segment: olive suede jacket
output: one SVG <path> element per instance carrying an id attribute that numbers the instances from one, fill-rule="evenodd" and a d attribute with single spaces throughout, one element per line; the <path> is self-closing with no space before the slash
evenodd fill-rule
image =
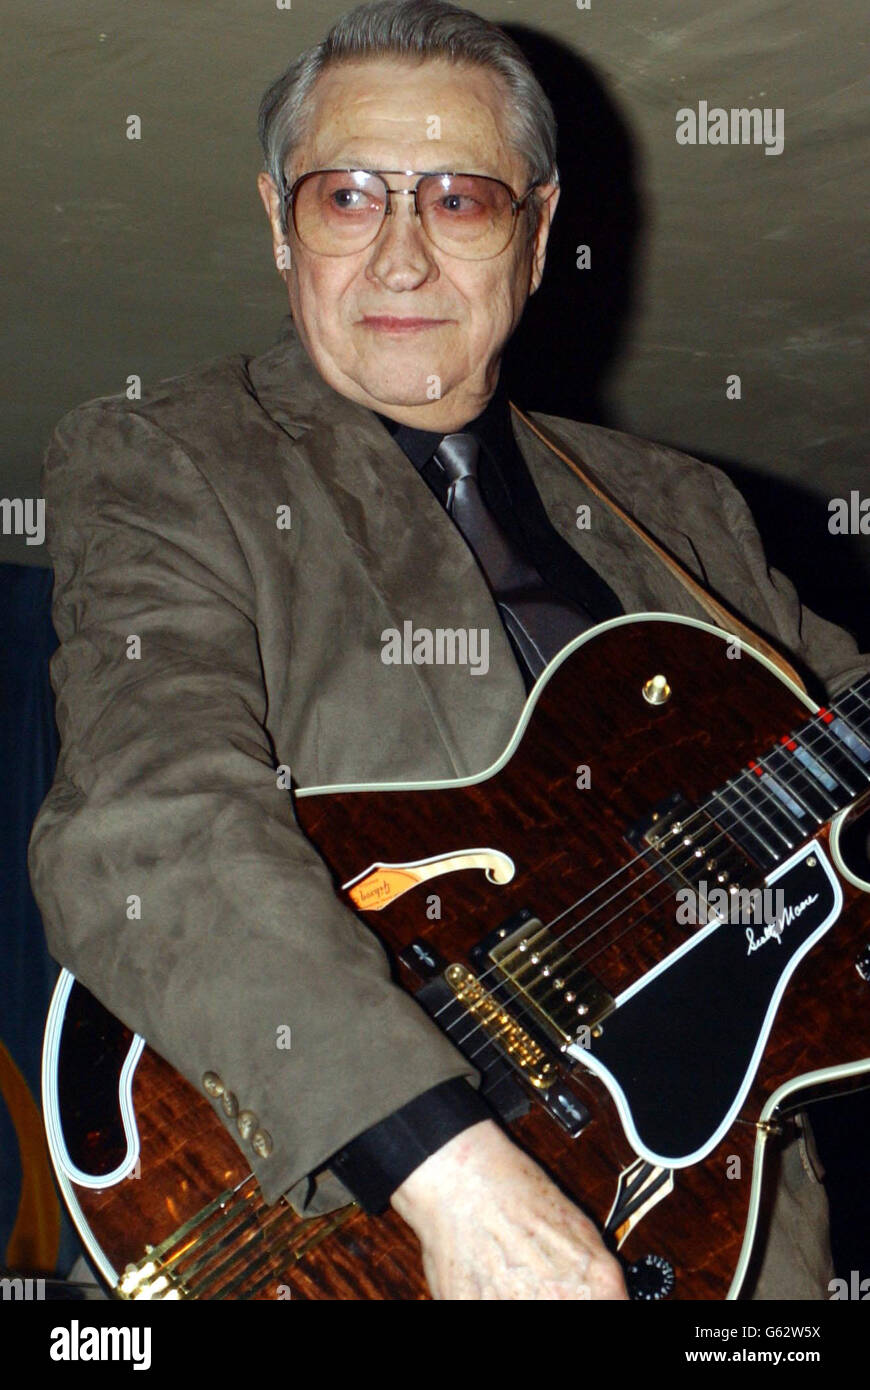
<path id="1" fill-rule="evenodd" d="M 108 1007 L 202 1091 L 204 1074 L 216 1072 L 273 1139 L 264 1158 L 244 1146 L 268 1202 L 286 1192 L 299 1210 L 322 1210 L 348 1199 L 335 1176 L 308 1177 L 350 1139 L 440 1081 L 475 1072 L 410 997 L 392 982 L 384 950 L 361 919 L 337 899 L 325 864 L 301 833 L 275 768 L 288 766 L 298 787 L 464 777 L 490 767 L 507 745 L 525 702 L 523 682 L 486 583 L 458 530 L 374 413 L 337 394 L 318 376 L 287 318 L 277 345 L 260 357 L 227 356 L 155 385 L 137 402 L 116 395 L 87 402 L 61 419 L 47 449 L 43 477 L 49 549 L 55 572 L 53 619 L 61 644 L 51 663 L 62 749 L 54 783 L 33 826 L 28 865 L 51 951 Z M 722 472 L 670 449 L 602 428 L 536 414 L 538 428 L 589 471 L 680 563 L 736 613 L 833 693 L 870 667 L 848 635 L 802 607 L 789 580 L 768 568 L 751 515 Z M 515 414 L 514 433 L 553 525 L 611 585 L 627 611 L 663 611 L 708 620 L 708 615 L 655 554 Z M 408 620 L 417 628 L 489 628 L 489 670 L 475 677 L 464 666 L 384 664 L 382 634 Z M 588 529 L 576 526 L 579 505 L 591 508 Z M 140 899 L 140 918 L 127 918 L 130 895 Z M 290 1026 L 291 1048 L 278 1047 L 279 1030 Z M 238 1143 L 236 1124 L 212 1103 Z"/>

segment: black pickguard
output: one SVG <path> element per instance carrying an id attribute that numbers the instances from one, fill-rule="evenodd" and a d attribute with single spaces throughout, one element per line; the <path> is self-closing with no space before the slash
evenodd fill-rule
<path id="1" fill-rule="evenodd" d="M 837 891 L 821 864 L 821 851 L 811 844 L 798 862 L 772 886 L 783 891 L 785 904 L 797 905 L 815 893 L 819 896 L 783 930 L 779 941 L 771 937 L 748 954 L 747 926 L 724 921 L 606 1018 L 601 1038 L 592 1040 L 589 1053 L 607 1069 L 622 1089 L 642 1146 L 666 1167 L 713 1147 L 710 1141 L 726 1120 L 748 1075 L 756 1070 L 760 1045 L 767 1037 L 786 978 L 815 931 L 838 911 Z M 751 928 L 759 938 L 765 926 Z M 815 855 L 814 868 L 805 861 Z"/>

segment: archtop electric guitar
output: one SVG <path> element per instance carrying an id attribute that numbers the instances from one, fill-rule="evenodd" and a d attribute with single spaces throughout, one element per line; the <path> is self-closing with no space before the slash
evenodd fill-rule
<path id="1" fill-rule="evenodd" d="M 334 872 L 337 890 L 392 950 L 398 978 L 480 1071 L 482 1092 L 507 1128 L 597 1222 L 622 1261 L 633 1298 L 718 1299 L 740 1295 L 765 1221 L 778 1143 L 788 1135 L 797 1106 L 833 1084 L 848 1090 L 870 1069 L 870 884 L 847 866 L 840 849 L 847 822 L 870 805 L 870 675 L 820 709 L 765 658 L 707 623 L 652 614 L 617 619 L 588 631 L 553 661 L 532 691 L 510 744 L 495 765 L 472 779 L 431 784 L 308 788 L 295 793 L 298 821 Z M 305 1220 L 284 1203 L 266 1207 L 243 1155 L 204 1098 L 64 971 L 51 1006 L 44 1048 L 44 1113 L 56 1175 L 91 1259 L 114 1292 L 131 1298 L 427 1298 L 416 1238 L 394 1213 L 372 1218 L 355 1206 Z"/>

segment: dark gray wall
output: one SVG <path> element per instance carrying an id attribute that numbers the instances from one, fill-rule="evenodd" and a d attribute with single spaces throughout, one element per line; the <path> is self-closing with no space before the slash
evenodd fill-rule
<path id="1" fill-rule="evenodd" d="M 809 0 L 593 0 L 585 11 L 572 0 L 487 0 L 472 7 L 493 20 L 538 31 L 525 37 L 559 110 L 565 192 L 548 272 L 550 287 L 533 306 L 512 363 L 514 391 L 526 405 L 594 418 L 725 463 L 753 502 L 775 561 L 791 572 L 815 606 L 866 630 L 870 537 L 829 535 L 827 501 L 855 489 L 870 497 L 863 404 L 863 320 L 867 297 L 860 236 L 868 154 L 861 0 L 822 6 Z M 254 117 L 263 86 L 348 6 L 339 0 L 294 0 L 289 11 L 268 0 L 75 0 L 41 0 L 34 6 L 0 0 L 5 139 L 0 190 L 6 235 L 4 277 L 2 495 L 36 496 L 41 453 L 56 418 L 83 399 L 122 390 L 129 372 L 149 382 L 225 352 L 263 350 L 286 307 L 254 181 L 260 163 Z M 766 156 L 763 146 L 677 145 L 675 112 L 699 103 L 784 109 L 784 152 Z M 45 552 L 14 537 L 1 537 L 0 560 L 46 564 Z M 592 244 L 592 270 L 575 270 L 573 247 Z M 742 378 L 742 400 L 725 399 L 727 374 Z M 124 137 L 130 113 L 142 117 L 142 140 Z"/>

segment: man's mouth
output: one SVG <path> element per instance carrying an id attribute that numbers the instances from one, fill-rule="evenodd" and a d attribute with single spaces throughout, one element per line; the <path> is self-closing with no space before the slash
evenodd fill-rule
<path id="1" fill-rule="evenodd" d="M 361 320 L 362 326 L 378 332 L 393 334 L 411 333 L 436 328 L 449 320 L 422 317 L 372 316 L 366 316 Z"/>

